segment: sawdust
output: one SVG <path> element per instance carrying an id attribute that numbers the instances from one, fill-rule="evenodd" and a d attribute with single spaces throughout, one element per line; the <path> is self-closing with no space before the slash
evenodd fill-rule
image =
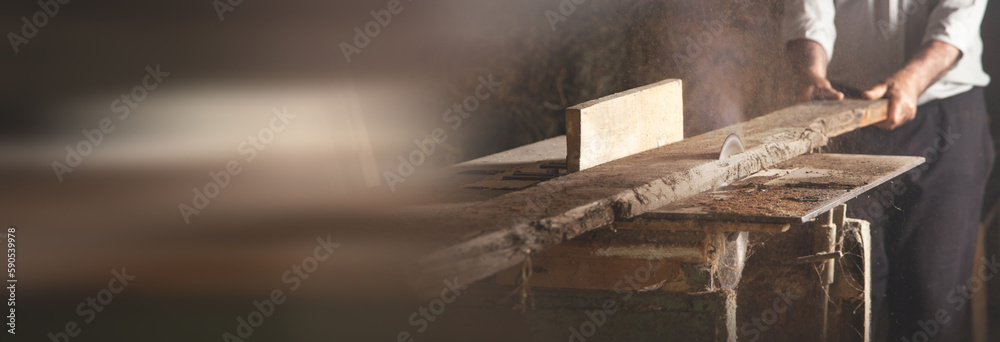
<path id="1" fill-rule="evenodd" d="M 828 189 L 800 188 L 746 188 L 727 192 L 725 197 L 717 197 L 710 201 L 696 203 L 708 213 L 739 213 L 751 216 L 785 216 L 790 217 L 803 216 L 818 204 L 837 196 Z"/>

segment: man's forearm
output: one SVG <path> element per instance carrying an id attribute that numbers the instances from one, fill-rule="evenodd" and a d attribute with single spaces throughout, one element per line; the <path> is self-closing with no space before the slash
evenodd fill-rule
<path id="1" fill-rule="evenodd" d="M 827 54 L 824 48 L 817 42 L 806 39 L 796 39 L 788 42 L 786 46 L 786 54 L 798 78 L 798 85 L 797 98 L 800 103 L 813 100 L 839 100 L 844 98 L 843 93 L 835 90 L 826 78 L 827 62 Z"/>
<path id="2" fill-rule="evenodd" d="M 799 77 L 808 79 L 815 78 L 826 79 L 826 71 L 828 62 L 825 49 L 818 43 L 814 41 L 806 39 L 796 39 L 788 42 L 786 46 L 786 53 L 793 69 Z"/>
<path id="3" fill-rule="evenodd" d="M 961 52 L 957 48 L 951 45 L 940 41 L 933 40 L 922 46 L 915 56 L 909 60 L 904 68 L 894 74 L 892 78 L 905 78 L 910 80 L 917 89 L 919 95 L 949 72 L 961 56 Z"/>
<path id="4" fill-rule="evenodd" d="M 871 89 L 863 93 L 864 97 L 871 99 L 886 98 L 890 99 L 886 120 L 877 124 L 880 127 L 891 130 L 915 118 L 919 98 L 924 91 L 948 72 L 954 66 L 961 54 L 959 49 L 949 44 L 935 40 L 927 43 L 907 63 L 904 67 L 882 82 Z"/>

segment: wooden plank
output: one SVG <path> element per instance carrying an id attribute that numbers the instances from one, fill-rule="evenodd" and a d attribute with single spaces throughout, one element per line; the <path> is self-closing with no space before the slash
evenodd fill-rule
<path id="1" fill-rule="evenodd" d="M 670 79 L 612 95 L 571 107 L 566 110 L 567 136 L 567 162 L 571 172 L 582 170 L 617 159 L 672 143 L 683 139 L 683 115 L 682 82 L 677 79 Z"/>
<path id="2" fill-rule="evenodd" d="M 429 296 L 440 292 L 441 279 L 452 279 L 464 284 L 484 278 L 523 261 L 527 255 L 615 221 L 634 217 L 681 199 L 730 183 L 771 166 L 822 147 L 829 138 L 857 129 L 863 117 L 885 117 L 887 101 L 846 100 L 814 102 L 791 107 L 745 122 L 690 138 L 662 147 L 616 160 L 585 170 L 544 182 L 534 187 L 448 210 L 434 209 L 423 210 L 424 214 L 408 217 L 397 234 L 432 240 L 445 246 L 409 264 L 411 283 L 419 293 Z M 720 161 L 715 157 L 724 139 L 733 132 L 742 136 L 746 152 Z"/>
<path id="3" fill-rule="evenodd" d="M 859 118 L 859 126 L 864 127 L 872 125 L 883 121 L 887 119 L 887 117 L 884 112 L 871 111 L 873 112 L 864 112 Z"/>

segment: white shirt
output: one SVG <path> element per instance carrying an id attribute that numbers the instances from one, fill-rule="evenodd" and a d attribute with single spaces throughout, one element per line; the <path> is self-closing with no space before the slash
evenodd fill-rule
<path id="1" fill-rule="evenodd" d="M 960 60 L 943 78 L 928 88 L 917 100 L 921 104 L 932 100 L 947 98 L 967 91 L 976 86 L 987 86 L 991 79 L 982 69 L 982 56 L 983 44 L 979 32 L 988 0 L 786 0 L 782 31 L 785 40 L 806 39 L 816 41 L 825 49 L 829 62 L 827 79 L 864 91 L 871 88 L 904 67 L 906 62 L 924 44 L 934 39 L 954 46 L 962 52 Z"/>

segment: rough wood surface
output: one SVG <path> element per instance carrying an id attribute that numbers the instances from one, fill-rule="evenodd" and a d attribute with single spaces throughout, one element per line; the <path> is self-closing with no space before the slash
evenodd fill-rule
<path id="1" fill-rule="evenodd" d="M 750 340 L 783 342 L 800 341 L 822 341 L 827 298 L 825 288 L 828 284 L 823 272 L 822 263 L 797 263 L 798 257 L 814 255 L 824 251 L 816 249 L 816 239 L 825 234 L 818 229 L 823 224 L 810 224 L 798 229 L 793 229 L 781 234 L 750 233 L 751 253 L 747 259 L 738 290 L 737 324 L 742 335 L 740 340 Z M 754 325 L 766 321 L 767 325 Z"/>
<path id="2" fill-rule="evenodd" d="M 567 161 L 570 171 L 574 172 L 647 150 L 666 145 L 683 139 L 683 114 L 682 81 L 677 79 L 670 79 L 577 105 L 566 110 L 567 139 Z"/>
<path id="3" fill-rule="evenodd" d="M 699 194 L 654 210 L 617 225 L 625 226 L 632 222 L 648 222 L 685 220 L 728 221 L 755 223 L 782 223 L 801 224 L 807 222 L 838 205 L 923 163 L 925 158 L 906 156 L 885 156 L 820 153 L 800 156 L 719 189 Z"/>
<path id="4" fill-rule="evenodd" d="M 654 241 L 647 242 L 616 236 L 617 232 L 610 232 L 601 236 L 589 236 L 585 239 L 574 239 L 551 247 L 532 256 L 530 262 L 507 269 L 498 273 L 495 278 L 496 284 L 521 285 L 527 277 L 527 284 L 533 288 L 593 289 L 604 290 L 619 290 L 629 283 L 645 291 L 662 291 L 692 293 L 717 290 L 721 288 L 732 289 L 736 283 L 731 280 L 739 278 L 740 269 L 724 269 L 719 260 L 727 257 L 726 251 L 736 250 L 727 239 L 727 233 L 683 232 L 649 232 Z M 641 273 L 638 280 L 634 279 L 636 271 Z M 530 273 L 526 270 L 525 265 L 530 265 Z"/>
<path id="5" fill-rule="evenodd" d="M 860 128 L 861 118 L 885 117 L 886 101 L 846 100 L 808 103 L 791 107 L 748 121 L 541 183 L 537 186 L 484 201 L 411 211 L 404 232 L 425 239 L 435 239 L 443 247 L 415 261 L 410 267 L 413 275 L 410 280 L 420 294 L 433 295 L 439 291 L 442 279 L 456 279 L 461 283 L 470 283 L 522 262 L 527 255 L 620 219 L 631 218 L 678 200 L 718 187 L 799 155 L 817 150 L 826 144 L 829 138 Z M 717 153 L 726 136 L 735 132 L 742 136 L 747 152 L 719 161 Z"/>
<path id="6" fill-rule="evenodd" d="M 507 269 L 498 273 L 495 279 L 497 284 L 518 285 L 522 283 L 526 265 L 530 265 L 528 284 L 533 288 L 539 287 L 573 289 L 592 289 L 609 290 L 622 289 L 627 279 L 631 286 L 648 290 L 652 289 L 690 292 L 705 291 L 711 288 L 711 274 L 706 264 L 710 263 L 719 246 L 713 235 L 702 232 L 679 232 L 616 230 L 602 228 L 584 234 L 586 238 L 574 239 L 558 244 L 532 256 L 530 261 Z M 633 280 L 635 270 L 641 270 L 641 280 Z"/>

